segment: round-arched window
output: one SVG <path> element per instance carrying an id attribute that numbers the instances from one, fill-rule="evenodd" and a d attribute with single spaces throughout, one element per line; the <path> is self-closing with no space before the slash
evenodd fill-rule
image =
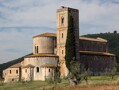
<path id="1" fill-rule="evenodd" d="M 36 72 L 39 72 L 39 67 L 36 67 Z"/>
<path id="2" fill-rule="evenodd" d="M 61 24 L 64 24 L 64 17 L 62 17 L 61 20 Z"/>

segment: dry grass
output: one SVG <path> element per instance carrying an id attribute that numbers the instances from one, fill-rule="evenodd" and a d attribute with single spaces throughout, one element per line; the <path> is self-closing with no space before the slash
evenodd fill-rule
<path id="1" fill-rule="evenodd" d="M 89 85 L 87 86 L 79 86 L 71 87 L 59 88 L 61 87 L 57 88 L 43 89 L 44 90 L 119 90 L 119 85 Z"/>
<path id="2" fill-rule="evenodd" d="M 96 85 L 96 86 L 90 85 L 90 86 L 79 87 L 79 89 L 76 89 L 76 90 L 119 90 L 119 86 L 118 85 Z M 75 89 L 74 89 L 75 90 Z"/>

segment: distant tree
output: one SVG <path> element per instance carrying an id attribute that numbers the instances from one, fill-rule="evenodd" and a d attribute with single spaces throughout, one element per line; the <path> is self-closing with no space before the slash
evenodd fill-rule
<path id="1" fill-rule="evenodd" d="M 117 34 L 117 31 L 115 29 L 113 33 L 116 34 Z"/>
<path id="2" fill-rule="evenodd" d="M 87 69 L 83 69 L 85 70 L 81 73 L 81 77 L 84 81 L 85 79 L 86 84 L 88 84 L 88 80 L 92 73 L 89 68 Z"/>
<path id="3" fill-rule="evenodd" d="M 113 67 L 110 73 L 112 79 L 113 79 L 116 73 L 117 69 L 116 67 Z"/>
<path id="4" fill-rule="evenodd" d="M 73 59 L 70 63 L 71 67 L 70 65 L 70 72 L 68 76 L 69 82 L 70 80 L 70 85 L 74 84 L 72 85 L 78 85 L 76 84 L 80 83 L 81 78 L 80 67 L 80 62 L 78 61 L 73 61 Z"/>
<path id="5" fill-rule="evenodd" d="M 0 76 L 0 86 L 4 86 L 4 78 L 1 78 Z"/>
<path id="6" fill-rule="evenodd" d="M 104 72 L 105 76 L 110 76 L 110 72 L 108 68 L 105 68 L 105 74 Z"/>

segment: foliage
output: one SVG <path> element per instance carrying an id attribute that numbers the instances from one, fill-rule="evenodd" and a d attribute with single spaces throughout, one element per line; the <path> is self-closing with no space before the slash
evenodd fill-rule
<path id="1" fill-rule="evenodd" d="M 81 76 L 80 69 L 80 65 L 79 61 L 74 61 L 74 60 L 70 62 L 70 66 L 71 70 L 70 73 L 71 71 L 70 76 L 70 77 L 72 80 L 73 78 L 76 84 L 80 83 Z"/>
<path id="2" fill-rule="evenodd" d="M 77 60 L 76 62 L 76 51 L 75 38 L 75 34 L 74 27 L 73 18 L 74 17 L 70 16 L 68 18 L 69 22 L 68 20 L 68 29 L 67 33 L 66 46 L 65 50 L 66 52 L 65 58 L 66 62 L 66 65 L 69 71 L 68 78 L 68 79 L 70 83 L 70 85 L 77 85 L 79 83 L 80 79 L 80 64 Z"/>
<path id="3" fill-rule="evenodd" d="M 59 67 L 57 67 L 54 72 L 54 78 L 46 78 L 46 80 L 45 81 L 49 83 L 47 84 L 54 84 L 54 87 L 56 87 L 58 83 L 62 83 L 61 82 L 60 74 Z"/>
<path id="4" fill-rule="evenodd" d="M 116 73 L 117 68 L 115 67 L 113 67 L 113 68 L 110 73 L 110 74 L 112 78 L 113 79 Z"/>
<path id="5" fill-rule="evenodd" d="M 70 62 L 74 59 L 75 61 L 76 57 L 76 53 L 75 49 L 76 51 L 75 47 L 76 49 L 75 42 L 75 34 L 74 29 L 73 20 L 72 16 L 67 17 L 69 18 L 68 21 L 69 19 L 68 26 L 67 36 L 66 43 L 66 47 L 65 45 L 66 49 L 65 47 L 66 56 L 65 54 L 66 65 L 70 73 L 71 69 L 70 66 Z"/>
<path id="6" fill-rule="evenodd" d="M 59 68 L 58 66 L 55 70 L 54 77 L 54 81 L 57 86 L 57 83 L 61 83 L 60 73 Z"/>
<path id="7" fill-rule="evenodd" d="M 51 78 L 46 78 L 46 80 L 45 81 L 49 84 L 54 84 L 55 83 L 53 79 Z"/>
<path id="8" fill-rule="evenodd" d="M 117 31 L 116 30 L 112 33 L 117 34 Z"/>
<path id="9" fill-rule="evenodd" d="M 0 86 L 4 86 L 4 79 L 2 78 L 0 78 Z"/>
<path id="10" fill-rule="evenodd" d="M 86 84 L 88 84 L 88 79 L 91 75 L 93 73 L 89 70 L 91 69 L 87 69 L 87 71 L 85 68 L 81 74 L 81 77 L 84 81 L 85 79 Z"/>
<path id="11" fill-rule="evenodd" d="M 115 67 L 113 67 L 111 71 L 106 68 L 105 71 L 105 76 L 110 76 L 112 80 L 113 78 L 114 80 L 114 76 L 116 75 L 116 72 L 117 68 Z"/>

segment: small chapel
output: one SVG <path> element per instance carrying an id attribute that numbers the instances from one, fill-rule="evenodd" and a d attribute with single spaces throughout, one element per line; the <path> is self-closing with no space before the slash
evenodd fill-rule
<path id="1" fill-rule="evenodd" d="M 115 55 L 111 53 L 109 53 L 108 48 L 108 41 L 102 38 L 94 38 L 80 37 L 79 30 L 79 10 L 77 9 L 62 6 L 61 8 L 57 9 L 56 14 L 57 18 L 56 29 L 56 33 L 45 33 L 33 36 L 33 54 L 25 57 L 24 58 L 21 62 L 13 65 L 9 67 L 3 71 L 4 82 L 16 82 L 21 80 L 21 79 L 25 81 L 36 80 L 40 80 L 44 81 L 49 78 L 54 79 L 54 77 L 55 71 L 57 67 L 60 67 L 60 71 L 61 77 L 65 77 L 68 75 L 68 71 L 65 62 L 65 48 L 67 35 L 68 27 L 68 18 L 70 15 L 73 19 L 73 24 L 75 32 L 76 53 L 76 60 L 80 60 L 81 65 L 81 69 L 85 68 L 86 69 L 90 69 L 93 75 L 104 75 L 104 72 L 108 71 L 110 72 L 113 68 L 115 65 Z"/>

